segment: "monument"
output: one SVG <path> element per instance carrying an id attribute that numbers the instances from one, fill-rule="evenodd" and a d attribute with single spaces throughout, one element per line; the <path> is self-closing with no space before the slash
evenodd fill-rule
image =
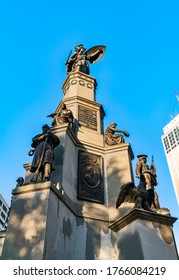
<path id="1" fill-rule="evenodd" d="M 140 180 L 139 185 L 135 187 L 132 163 L 134 156 L 130 143 L 126 141 L 130 134 L 126 131 L 118 129 L 116 123 L 111 123 L 104 132 L 103 120 L 105 116 L 103 106 L 96 101 L 97 80 L 90 75 L 89 63 L 93 64 L 103 57 L 105 50 L 105 46 L 96 46 L 86 50 L 81 44 L 75 47 L 75 52 L 69 56 L 66 62 L 66 68 L 67 76 L 62 87 L 64 95 L 55 112 L 51 113 L 47 111 L 47 116 L 52 118 L 52 126 L 44 125 L 41 134 L 36 135 L 32 140 L 32 148 L 28 154 L 33 157 L 31 163 L 24 164 L 25 172 L 25 178 L 18 178 L 18 183 L 12 192 L 11 210 L 2 252 L 2 259 L 22 260 L 27 259 L 45 260 L 49 259 L 64 260 L 116 260 L 172 259 L 178 259 L 172 227 L 176 219 L 172 217 L 167 209 L 160 208 L 155 202 L 156 169 L 147 167 L 146 160 L 146 155 L 138 155 L 140 163 L 136 167 L 136 175 Z"/>

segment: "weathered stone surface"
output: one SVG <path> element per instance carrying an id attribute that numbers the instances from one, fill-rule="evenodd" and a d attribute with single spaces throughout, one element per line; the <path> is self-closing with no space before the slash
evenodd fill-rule
<path id="1" fill-rule="evenodd" d="M 121 218 L 120 218 L 112 224 L 111 224 L 109 228 L 116 233 L 116 241 L 118 250 L 117 257 L 118 259 L 127 260 L 167 260 L 178 260 L 177 252 L 175 244 L 173 237 L 172 228 L 173 223 L 176 221 L 176 218 L 169 216 L 158 214 L 143 210 L 137 209 L 133 209 Z"/>

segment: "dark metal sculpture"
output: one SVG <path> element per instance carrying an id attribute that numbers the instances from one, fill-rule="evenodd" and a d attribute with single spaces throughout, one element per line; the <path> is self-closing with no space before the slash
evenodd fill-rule
<path id="1" fill-rule="evenodd" d="M 86 51 L 87 50 L 83 47 L 83 43 L 75 47 L 75 51 L 71 56 L 71 51 L 68 58 L 65 64 L 66 64 L 66 71 L 67 73 L 79 71 L 89 75 L 90 72 L 89 69 L 88 61 L 92 64 L 96 63 L 103 55 L 105 51 L 106 47 L 102 45 L 96 46 L 93 47 Z"/>
<path id="2" fill-rule="evenodd" d="M 47 117 L 51 117 L 53 118 L 52 125 L 53 126 L 55 126 L 66 123 L 70 123 L 69 124 L 71 128 L 73 124 L 73 114 L 71 110 L 67 108 L 66 104 L 63 102 L 61 102 L 60 110 L 59 110 L 58 114 L 56 113 L 51 114 L 47 115 Z"/>
<path id="3" fill-rule="evenodd" d="M 152 161 L 150 169 L 149 167 L 146 162 L 147 162 L 147 155 L 143 154 L 141 154 L 137 156 L 139 160 L 136 165 L 136 177 L 140 179 L 144 180 L 144 181 L 146 185 L 146 189 L 148 192 L 148 197 L 149 205 L 152 206 L 152 203 L 156 209 L 156 204 L 155 200 L 156 194 L 155 196 L 154 189 L 156 185 L 157 187 L 157 179 L 156 170 L 153 157 L 152 156 Z"/>
<path id="4" fill-rule="evenodd" d="M 105 131 L 105 134 L 104 139 L 106 144 L 111 146 L 112 145 L 124 143 L 125 141 L 124 139 L 122 134 L 123 134 L 127 137 L 129 136 L 129 133 L 127 131 L 116 129 L 116 125 L 118 124 L 115 123 L 111 123 L 107 128 Z M 121 134 L 115 134 L 115 132 L 118 132 L 123 133 Z"/>
<path id="5" fill-rule="evenodd" d="M 15 181 L 17 182 L 16 187 L 22 186 L 24 183 L 24 178 L 22 177 L 17 177 L 19 178 Z"/>
<path id="6" fill-rule="evenodd" d="M 34 155 L 32 163 L 30 170 L 34 174 L 31 180 L 31 182 L 37 182 L 45 180 L 46 181 L 50 180 L 50 177 L 51 171 L 55 169 L 54 164 L 55 164 L 54 159 L 54 148 L 60 144 L 60 141 L 58 137 L 51 132 L 49 126 L 45 124 L 42 128 L 42 133 L 35 136 L 32 140 L 32 145 L 31 145 L 34 149 L 29 151 L 29 153 L 27 153 L 31 156 Z"/>
<path id="7" fill-rule="evenodd" d="M 102 157 L 98 155 L 92 154 L 85 151 L 80 150 L 78 156 L 79 156 L 78 173 L 78 185 L 77 189 L 78 199 L 88 200 L 89 201 L 93 201 L 97 203 L 104 203 L 104 186 L 102 176 L 102 170 L 103 166 L 102 161 Z"/>
<path id="8" fill-rule="evenodd" d="M 142 154 L 137 156 L 139 159 L 139 161 L 136 166 L 136 172 L 137 178 L 140 178 L 139 185 L 136 187 L 133 182 L 129 182 L 121 187 L 119 194 L 116 201 L 116 208 L 117 208 L 124 202 L 134 203 L 134 208 L 142 208 L 149 211 L 154 211 L 151 209 L 156 208 L 160 208 L 160 205 L 158 200 L 158 196 L 154 188 L 157 184 L 157 179 L 156 170 L 153 157 L 152 158 L 151 169 L 146 163 L 146 159 L 147 155 Z"/>
<path id="9" fill-rule="evenodd" d="M 148 201 L 148 192 L 145 187 L 145 182 L 143 181 L 141 181 L 137 188 L 133 182 L 129 182 L 123 185 L 121 188 L 116 201 L 116 208 L 117 208 L 124 202 L 134 203 L 134 208 L 141 208 L 150 211 L 152 211 Z"/>

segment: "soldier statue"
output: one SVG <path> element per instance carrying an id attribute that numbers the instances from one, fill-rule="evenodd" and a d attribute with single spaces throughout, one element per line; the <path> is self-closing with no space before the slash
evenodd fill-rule
<path id="1" fill-rule="evenodd" d="M 60 140 L 59 139 L 56 135 L 51 132 L 49 127 L 46 123 L 42 128 L 42 133 L 35 136 L 32 140 L 32 145 L 31 145 L 34 149 L 29 151 L 30 156 L 34 155 L 30 170 L 30 172 L 34 173 L 33 178 L 32 176 L 31 182 L 37 182 L 45 180 L 46 181 L 50 180 L 50 176 L 51 172 L 55 169 L 54 164 L 55 164 L 54 159 L 54 148 L 60 144 Z"/>
<path id="2" fill-rule="evenodd" d="M 137 156 L 139 160 L 136 165 L 136 177 L 140 179 L 140 181 L 144 181 L 146 188 L 146 189 L 148 192 L 148 201 L 150 206 L 152 206 L 153 203 L 154 205 L 155 209 L 156 208 L 155 201 L 155 195 L 154 188 L 157 184 L 157 178 L 156 171 L 154 163 L 153 156 L 152 159 L 151 168 L 149 168 L 149 167 L 146 162 L 147 162 L 147 155 L 143 154 L 141 154 Z"/>
<path id="3" fill-rule="evenodd" d="M 71 56 L 71 51 L 68 58 L 65 64 L 66 64 L 66 70 L 67 74 L 71 72 L 75 72 L 79 71 L 89 75 L 90 72 L 89 69 L 88 61 L 92 64 L 96 63 L 103 55 L 105 51 L 106 47 L 104 46 L 95 46 L 86 51 L 87 50 L 83 47 L 83 43 L 75 47 L 75 51 Z"/>

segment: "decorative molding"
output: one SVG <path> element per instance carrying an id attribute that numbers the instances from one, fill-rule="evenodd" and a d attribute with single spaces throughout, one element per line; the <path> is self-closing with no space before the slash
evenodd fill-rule
<path id="1" fill-rule="evenodd" d="M 77 80 L 75 79 L 71 81 L 71 85 L 77 84 Z"/>
<path id="2" fill-rule="evenodd" d="M 53 185 L 50 181 L 47 182 L 31 184 L 27 184 L 21 187 L 18 187 L 13 190 L 13 195 L 19 195 L 31 192 L 38 192 L 48 190 L 49 192 L 52 191 L 59 200 L 66 205 L 66 206 L 76 217 L 80 217 L 86 219 L 90 219 L 99 220 L 105 222 L 109 222 L 109 219 L 108 210 L 104 205 L 100 205 L 100 209 L 94 206 L 82 205 L 78 203 L 73 202 L 68 196 L 66 193 L 62 194 L 62 192 L 55 187 L 57 186 Z"/>
<path id="3" fill-rule="evenodd" d="M 165 215 L 159 214 L 149 211 L 148 211 L 135 208 L 131 210 L 126 214 L 110 225 L 109 227 L 112 231 L 117 232 L 128 225 L 134 221 L 138 219 L 141 220 L 149 221 L 153 223 L 157 223 L 169 226 L 172 226 L 173 224 L 177 219 L 177 218 Z"/>
<path id="4" fill-rule="evenodd" d="M 87 83 L 87 88 L 93 89 L 93 85 L 91 83 Z"/>
<path id="5" fill-rule="evenodd" d="M 72 72 L 74 73 L 69 73 L 62 87 L 64 94 L 66 94 L 66 92 L 69 88 L 71 83 L 72 86 L 73 85 L 75 84 L 71 81 L 78 80 L 81 85 L 85 85 L 86 84 L 81 84 L 81 81 L 83 81 L 83 83 L 87 82 L 87 83 L 92 85 L 92 86 L 91 90 L 92 89 L 96 90 L 97 86 L 97 83 L 95 78 L 84 73 L 80 72 Z"/>
<path id="6" fill-rule="evenodd" d="M 79 84 L 83 86 L 85 86 L 85 82 L 83 80 L 79 80 Z"/>
<path id="7" fill-rule="evenodd" d="M 45 181 L 47 182 L 33 183 L 28 183 L 21 186 L 19 186 L 12 190 L 12 195 L 18 195 L 27 193 L 32 192 L 41 191 L 49 189 L 51 185 L 51 181 Z"/>

